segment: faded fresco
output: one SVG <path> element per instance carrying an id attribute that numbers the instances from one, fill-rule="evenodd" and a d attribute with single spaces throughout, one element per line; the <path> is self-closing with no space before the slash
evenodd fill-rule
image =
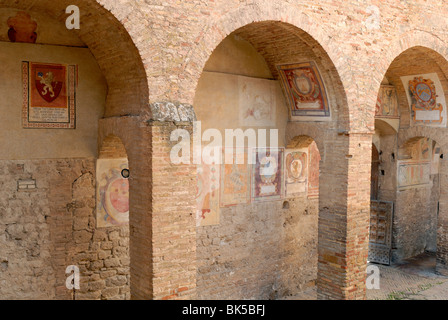
<path id="1" fill-rule="evenodd" d="M 260 126 L 267 127 L 276 125 L 276 95 L 275 88 L 276 82 L 263 79 L 258 79 L 246 77 L 238 77 L 240 115 L 239 116 L 240 126 L 247 127 L 255 127 Z"/>
<path id="2" fill-rule="evenodd" d="M 282 81 L 290 106 L 290 113 L 292 118 L 297 117 L 330 117 L 330 109 L 329 102 L 324 84 L 317 66 L 314 62 L 304 62 L 306 63 L 301 63 L 282 65 L 277 66 L 281 77 Z"/>
<path id="3" fill-rule="evenodd" d="M 220 166 L 215 164 L 210 165 L 202 164 L 203 165 L 198 165 L 197 170 L 198 179 L 197 183 L 196 202 L 197 206 L 196 213 L 196 222 L 197 226 L 206 226 L 219 224 L 220 214 L 219 194 L 220 178 Z"/>
<path id="4" fill-rule="evenodd" d="M 284 150 L 280 148 L 281 149 L 253 149 L 253 155 L 254 159 L 252 185 L 252 200 L 257 202 L 258 201 L 281 200 L 284 194 L 283 158 Z"/>
<path id="5" fill-rule="evenodd" d="M 125 225 L 129 223 L 129 180 L 122 175 L 122 171 L 128 169 L 128 162 L 126 158 L 120 159 L 97 159 L 97 227 L 109 227 Z"/>
<path id="6" fill-rule="evenodd" d="M 381 86 L 377 101 L 375 117 L 381 119 L 399 119 L 399 113 L 397 92 L 395 86 L 385 85 L 381 85 Z"/>
<path id="7" fill-rule="evenodd" d="M 43 63 L 23 62 L 22 66 L 23 78 L 23 126 L 26 128 L 75 128 L 75 106 L 76 84 L 77 75 L 76 66 L 71 66 L 59 64 L 49 64 Z"/>
<path id="8" fill-rule="evenodd" d="M 430 182 L 431 163 L 400 163 L 398 167 L 398 188 L 409 188 L 416 187 L 426 185 Z"/>
<path id="9" fill-rule="evenodd" d="M 8 39 L 12 42 L 35 43 L 37 39 L 37 35 L 36 30 L 38 26 L 36 21 L 34 21 L 28 13 L 23 11 L 19 11 L 14 17 L 10 17 L 7 22 L 9 28 L 8 33 Z"/>
<path id="10" fill-rule="evenodd" d="M 401 78 L 406 91 L 411 113 L 411 125 L 424 125 L 438 127 L 446 127 L 447 123 L 446 101 L 442 85 L 438 76 L 435 72 L 430 74 L 427 74 L 403 77 Z"/>
<path id="11" fill-rule="evenodd" d="M 316 143 L 313 141 L 309 147 L 309 158 L 308 181 L 308 198 L 314 199 L 319 197 L 319 176 L 320 172 L 319 171 L 321 158 L 319 150 Z"/>
<path id="12" fill-rule="evenodd" d="M 308 154 L 306 149 L 302 150 L 290 150 L 286 149 L 285 152 L 285 191 L 287 197 L 293 196 L 307 192 L 308 162 Z"/>
<path id="13" fill-rule="evenodd" d="M 248 159 L 248 150 L 242 148 L 234 151 L 233 157 L 233 164 L 225 164 L 221 165 L 221 177 L 220 200 L 220 207 L 227 207 L 242 204 L 246 204 L 250 202 L 250 167 Z M 227 151 L 230 153 L 231 149 Z"/>
<path id="14" fill-rule="evenodd" d="M 412 188 L 421 186 L 430 183 L 431 165 L 433 161 L 433 141 L 428 138 L 422 138 L 410 144 L 406 149 L 406 152 L 409 157 L 409 159 L 399 161 L 398 166 L 398 187 L 402 189 L 405 188 Z"/>

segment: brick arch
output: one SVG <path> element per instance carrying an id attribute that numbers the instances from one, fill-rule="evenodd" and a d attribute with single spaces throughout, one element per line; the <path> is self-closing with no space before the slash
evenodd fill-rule
<path id="1" fill-rule="evenodd" d="M 437 143 L 441 148 L 442 152 L 446 151 L 448 146 L 446 142 L 445 143 L 446 130 L 439 128 L 423 126 L 412 127 L 407 129 L 403 129 L 399 131 L 398 136 L 398 148 L 403 146 L 410 141 L 420 138 L 429 138 Z"/>
<path id="2" fill-rule="evenodd" d="M 317 145 L 320 154 L 322 159 L 324 159 L 324 150 L 325 152 L 324 143 L 324 138 L 323 130 L 316 127 L 316 126 L 305 123 L 298 125 L 292 123 L 288 123 L 286 131 L 286 145 L 288 145 L 298 137 L 307 137 L 313 140 Z"/>
<path id="3" fill-rule="evenodd" d="M 75 3 L 70 0 L 25 0 L 21 1 L 5 0 L 0 4 L 0 8 L 9 8 L 26 11 L 30 13 L 43 13 L 62 23 L 59 27 L 65 26 L 65 21 L 68 16 L 65 11 L 67 6 L 75 4 L 79 7 L 81 16 L 80 30 L 72 30 L 89 49 L 95 58 L 106 79 L 108 86 L 108 92 L 106 104 L 105 117 L 133 114 L 139 114 L 147 108 L 149 94 L 146 73 L 140 54 L 129 33 L 114 14 L 124 10 L 124 5 L 115 4 L 116 7 L 110 8 L 113 13 L 104 8 L 109 0 L 80 0 Z"/>
<path id="4" fill-rule="evenodd" d="M 380 134 L 385 135 L 392 135 L 397 134 L 397 132 L 395 128 L 385 121 L 380 119 L 375 119 L 375 128 Z"/>
<path id="5" fill-rule="evenodd" d="M 369 109 L 374 110 L 381 83 L 394 60 L 401 54 L 409 49 L 418 47 L 422 48 L 429 57 L 435 60 L 435 61 L 440 67 L 442 71 L 448 70 L 448 50 L 447 43 L 435 34 L 421 30 L 412 30 L 407 32 L 397 35 L 382 52 L 378 60 L 374 63 L 375 67 L 371 76 L 373 90 L 371 91 L 376 95 L 371 97 L 371 104 L 369 105 Z"/>
<path id="6" fill-rule="evenodd" d="M 114 148 L 114 146 L 118 146 L 118 152 L 122 154 L 126 154 L 130 164 L 137 164 L 137 160 L 139 156 L 140 137 L 133 130 L 133 128 L 137 128 L 142 125 L 142 121 L 140 117 L 110 117 L 110 118 L 99 119 L 98 153 L 99 157 L 109 148 Z"/>
<path id="7" fill-rule="evenodd" d="M 310 18 L 304 13 L 295 7 L 287 3 L 280 3 L 272 1 L 266 1 L 260 0 L 252 3 L 240 6 L 236 10 L 229 12 L 217 20 L 210 22 L 200 33 L 197 37 L 196 44 L 188 54 L 178 76 L 181 80 L 179 84 L 182 98 L 188 103 L 193 104 L 194 97 L 200 76 L 206 63 L 216 47 L 228 36 L 235 31 L 251 24 L 259 22 L 272 22 L 283 23 L 295 27 L 295 29 L 306 33 L 306 42 L 314 49 L 326 55 L 331 62 L 337 74 L 337 78 L 332 81 L 339 82 L 338 86 L 335 90 L 344 94 L 344 107 L 348 100 L 346 96 L 347 88 L 352 86 L 356 91 L 356 86 L 352 80 L 353 76 L 348 61 L 339 58 L 344 55 L 337 44 L 331 38 L 331 32 L 327 31 L 319 22 Z M 349 126 L 349 107 L 342 109 L 343 119 L 347 127 Z"/>
<path id="8" fill-rule="evenodd" d="M 430 49 L 438 53 L 447 60 L 448 58 L 448 51 L 446 46 L 446 42 L 436 35 L 427 31 L 419 30 L 412 30 L 399 35 L 391 41 L 382 55 L 382 59 L 375 65 L 379 76 L 375 78 L 380 84 L 389 68 L 392 63 L 400 54 L 409 49 L 415 47 L 422 47 Z"/>
<path id="9" fill-rule="evenodd" d="M 127 158 L 127 152 L 125 147 L 122 141 L 117 135 L 113 134 L 108 134 L 103 140 L 100 146 L 98 158 L 108 158 L 106 159 L 115 158 Z"/>

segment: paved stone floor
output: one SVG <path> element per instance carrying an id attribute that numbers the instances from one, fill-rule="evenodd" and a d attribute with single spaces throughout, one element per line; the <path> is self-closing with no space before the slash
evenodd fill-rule
<path id="1" fill-rule="evenodd" d="M 388 266 L 377 265 L 380 270 L 380 289 L 376 290 L 372 289 L 367 291 L 367 300 L 448 300 L 448 278 L 435 274 L 435 255 L 430 253 L 426 253 L 416 257 L 405 261 L 399 264 Z M 296 296 L 287 298 L 287 300 L 316 300 L 316 289 L 312 288 Z"/>

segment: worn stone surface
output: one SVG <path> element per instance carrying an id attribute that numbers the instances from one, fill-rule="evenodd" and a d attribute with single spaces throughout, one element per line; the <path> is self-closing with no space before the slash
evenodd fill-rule
<path id="1" fill-rule="evenodd" d="M 184 104 L 174 103 L 169 102 L 165 103 L 151 103 L 150 107 L 152 115 L 152 120 L 156 121 L 160 121 L 187 122 L 191 122 L 196 121 L 196 118 L 193 106 Z"/>
<path id="2" fill-rule="evenodd" d="M 129 256 L 127 227 L 100 229 L 96 229 L 95 194 L 95 159 L 83 160 L 56 160 L 0 161 L 2 191 L 0 195 L 0 240 L 1 251 L 0 296 L 4 299 L 51 299 L 72 298 L 72 292 L 66 289 L 66 268 L 71 265 L 79 266 L 81 274 L 81 289 L 75 293 L 75 299 L 108 298 L 131 298 L 128 293 L 120 295 L 114 291 L 129 287 Z M 17 181 L 29 181 L 30 179 L 36 182 L 36 188 L 17 191 Z M 108 249 L 104 249 L 104 243 L 108 243 Z M 104 294 L 105 289 L 114 289 Z M 120 277 L 116 275 L 120 266 Z"/>
<path id="3" fill-rule="evenodd" d="M 197 229 L 197 257 L 198 261 L 197 288 L 199 299 L 232 299 L 236 297 L 243 299 L 277 299 L 296 294 L 315 282 L 317 274 L 317 231 L 318 209 L 317 201 L 308 202 L 305 196 L 281 201 L 253 204 L 222 209 L 220 226 L 201 227 Z M 289 208 L 282 209 L 286 200 L 289 204 Z"/>

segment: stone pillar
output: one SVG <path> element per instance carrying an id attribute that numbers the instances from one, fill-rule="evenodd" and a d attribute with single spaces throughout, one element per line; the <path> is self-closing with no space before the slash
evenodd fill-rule
<path id="1" fill-rule="evenodd" d="M 366 299 L 366 273 L 368 253 L 370 210 L 370 181 L 372 134 L 341 134 L 325 142 L 325 155 L 321 165 L 320 192 L 319 233 L 318 254 L 318 278 L 317 283 L 319 299 Z"/>
<path id="2" fill-rule="evenodd" d="M 171 142 L 170 137 L 172 132 L 177 129 L 187 130 L 193 139 L 193 123 L 195 116 L 192 106 L 168 103 L 156 103 L 151 105 L 152 119 L 148 124 L 151 132 L 152 168 L 152 236 L 153 256 L 152 260 L 153 266 L 153 299 L 194 299 L 196 295 L 196 241 L 195 202 L 197 178 L 196 173 L 196 166 L 192 164 L 172 164 L 170 160 L 170 154 L 172 147 L 176 145 L 178 141 Z"/>
<path id="3" fill-rule="evenodd" d="M 111 134 L 120 137 L 124 144 L 128 155 L 130 172 L 130 263 L 131 299 L 141 300 L 156 299 L 194 299 L 196 295 L 196 232 L 195 221 L 196 167 L 192 165 L 177 165 L 170 163 L 170 149 L 178 143 L 170 141 L 171 132 L 177 129 L 184 129 L 192 133 L 195 116 L 191 106 L 176 105 L 171 103 L 156 103 L 151 105 L 152 117 L 144 116 L 109 118 L 100 120 L 100 140 Z"/>

